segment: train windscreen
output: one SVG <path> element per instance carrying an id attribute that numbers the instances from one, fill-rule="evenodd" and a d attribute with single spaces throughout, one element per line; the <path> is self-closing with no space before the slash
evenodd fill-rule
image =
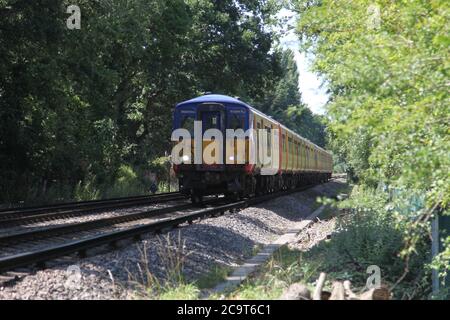
<path id="1" fill-rule="evenodd" d="M 181 119 L 180 128 L 188 130 L 192 136 L 194 133 L 194 128 L 195 116 L 193 115 L 183 115 Z"/>

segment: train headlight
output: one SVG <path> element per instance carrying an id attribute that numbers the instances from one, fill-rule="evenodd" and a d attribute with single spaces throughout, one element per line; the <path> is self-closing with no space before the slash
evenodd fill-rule
<path id="1" fill-rule="evenodd" d="M 187 155 L 184 155 L 182 158 L 183 162 L 188 162 L 190 159 L 191 158 Z"/>
<path id="2" fill-rule="evenodd" d="M 235 160 L 234 156 L 230 156 L 229 159 L 231 161 L 235 161 Z"/>

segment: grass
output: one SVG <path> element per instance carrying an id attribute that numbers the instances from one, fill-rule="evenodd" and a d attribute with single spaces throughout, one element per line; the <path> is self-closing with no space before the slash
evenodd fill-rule
<path id="1" fill-rule="evenodd" d="M 291 250 L 286 245 L 277 250 L 267 263 L 259 271 L 249 278 L 239 287 L 234 291 L 228 294 L 228 298 L 233 299 L 248 299 L 255 300 L 264 299 L 271 300 L 279 298 L 283 291 L 292 284 L 299 281 L 306 283 L 313 280 L 313 276 L 317 271 L 320 266 L 310 262 L 307 263 L 303 258 L 303 252 L 296 250 Z"/>
<path id="2" fill-rule="evenodd" d="M 346 215 L 337 217 L 335 232 L 329 240 L 321 241 L 308 251 L 304 252 L 284 246 L 277 250 L 265 265 L 235 290 L 225 295 L 227 299 L 276 299 L 293 283 L 300 282 L 313 289 L 320 272 L 327 272 L 326 290 L 330 290 L 331 282 L 335 280 L 350 280 L 355 292 L 363 290 L 368 277 L 367 266 L 378 265 L 382 271 L 382 283 L 394 289 L 394 299 L 426 298 L 429 292 L 429 276 L 423 268 L 424 261 L 428 256 L 428 247 L 417 247 L 417 253 L 408 261 L 409 272 L 398 286 L 393 286 L 404 273 L 406 267 L 405 262 L 398 255 L 404 245 L 402 241 L 402 227 L 386 209 L 385 201 L 376 193 L 356 188 L 349 199 L 339 203 L 340 209 L 329 207 L 321 214 L 320 219 L 330 219 L 337 213 L 345 212 Z M 177 244 L 169 245 L 171 249 L 160 252 L 168 262 L 166 279 L 162 282 L 151 276 L 146 288 L 147 296 L 154 299 L 198 299 L 202 290 L 211 288 L 225 279 L 231 270 L 229 267 L 217 266 L 196 281 L 187 283 L 182 276 L 183 262 L 187 253 L 180 254 L 184 246 L 179 238 Z M 257 253 L 260 248 L 255 246 L 252 253 Z M 218 299 L 219 294 L 209 298 Z"/>
<path id="3" fill-rule="evenodd" d="M 215 265 L 208 273 L 198 279 L 195 283 L 199 290 L 200 289 L 209 289 L 224 281 L 230 273 L 232 269 L 231 267 L 227 266 Z"/>
<path id="4" fill-rule="evenodd" d="M 165 285 L 158 284 L 156 291 L 154 287 L 146 289 L 149 294 L 148 297 L 159 300 L 195 300 L 199 299 L 202 290 L 212 288 L 226 279 L 232 268 L 225 266 L 215 266 L 206 274 L 195 281 L 188 283 L 184 281 L 183 277 L 177 277 L 178 281 L 168 281 Z"/>
<path id="5" fill-rule="evenodd" d="M 200 298 L 201 291 L 205 289 L 210 289 L 225 280 L 232 268 L 225 266 L 214 266 L 208 273 L 196 280 L 191 282 L 186 282 L 183 276 L 171 271 L 171 277 L 173 278 L 160 281 L 153 277 L 152 281 L 146 285 L 144 290 L 141 290 L 137 295 L 139 298 L 156 300 L 195 300 Z"/>
<path id="6" fill-rule="evenodd" d="M 202 290 L 212 288 L 219 283 L 226 279 L 232 269 L 228 266 L 216 265 L 208 272 L 194 281 L 187 281 L 184 276 L 184 266 L 187 258 L 192 252 L 187 251 L 185 242 L 181 237 L 181 233 L 178 233 L 178 237 L 174 237 L 169 235 L 159 238 L 159 243 L 157 246 L 157 255 L 162 264 L 163 275 L 157 276 L 151 271 L 148 253 L 148 248 L 145 244 L 140 250 L 141 261 L 139 264 L 139 274 L 133 274 L 129 273 L 130 282 L 134 284 L 137 289 L 135 295 L 137 299 L 164 300 L 192 300 L 199 299 Z"/>
<path id="7" fill-rule="evenodd" d="M 167 288 L 159 294 L 157 298 L 160 300 L 195 300 L 199 298 L 199 294 L 200 292 L 198 288 L 194 285 L 192 284 L 181 284 L 177 286 L 172 288 Z"/>
<path id="8" fill-rule="evenodd" d="M 374 264 L 381 268 L 382 283 L 393 289 L 394 298 L 401 299 L 420 299 L 428 297 L 430 280 L 429 275 L 423 267 L 429 256 L 427 245 L 416 247 L 416 252 L 407 263 L 398 255 L 404 245 L 402 238 L 403 228 L 397 222 L 391 213 L 386 210 L 386 203 L 381 195 L 373 191 L 355 188 L 349 200 L 340 204 L 340 209 L 329 207 L 319 216 L 322 220 L 332 218 L 336 213 L 345 212 L 345 216 L 338 217 L 335 231 L 329 240 L 322 241 L 306 252 L 290 249 L 285 246 L 279 249 L 262 269 L 244 282 L 241 286 L 227 296 L 231 299 L 277 299 L 290 284 L 300 282 L 313 289 L 316 280 L 321 272 L 326 272 L 328 281 L 324 288 L 330 290 L 331 282 L 335 280 L 351 280 L 355 293 L 364 290 L 368 276 L 367 267 Z M 402 278 L 407 267 L 409 272 Z M 400 283 L 396 283 L 398 279 L 403 279 Z"/>
<path id="9" fill-rule="evenodd" d="M 336 209 L 332 207 L 328 206 L 325 206 L 325 207 L 321 213 L 320 212 L 319 218 L 322 220 L 329 220 L 336 216 Z"/>
<path id="10" fill-rule="evenodd" d="M 142 170 L 136 170 L 128 165 L 121 165 L 118 169 L 116 175 L 103 179 L 101 183 L 96 175 L 91 175 L 76 183 L 64 182 L 54 182 L 50 183 L 44 187 L 42 183 L 27 187 L 22 185 L 23 189 L 15 188 L 9 188 L 8 192 L 4 192 L 2 199 L 4 199 L 4 203 L 0 203 L 0 208 L 6 208 L 20 206 L 44 205 L 48 204 L 75 201 L 84 201 L 133 196 L 146 195 L 150 194 L 151 180 L 145 176 Z M 178 182 L 176 178 L 172 177 L 170 187 L 165 174 L 157 181 L 157 193 L 173 192 L 178 190 Z"/>

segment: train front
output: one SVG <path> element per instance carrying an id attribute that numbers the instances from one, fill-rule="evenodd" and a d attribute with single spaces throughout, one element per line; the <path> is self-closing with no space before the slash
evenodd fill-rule
<path id="1" fill-rule="evenodd" d="M 249 138 L 241 135 L 249 130 L 249 107 L 241 101 L 231 97 L 219 95 L 207 95 L 183 102 L 177 105 L 174 112 L 174 131 L 172 137 L 174 148 L 172 155 L 172 161 L 174 165 L 174 170 L 179 180 L 180 191 L 185 194 L 191 196 L 193 202 L 199 202 L 204 195 L 218 194 L 233 195 L 242 194 L 245 188 L 245 181 L 249 171 Z M 228 140 L 230 132 L 234 132 L 235 136 Z"/>

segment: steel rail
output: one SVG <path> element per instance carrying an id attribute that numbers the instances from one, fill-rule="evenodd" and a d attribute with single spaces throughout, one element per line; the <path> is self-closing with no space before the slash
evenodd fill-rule
<path id="1" fill-rule="evenodd" d="M 57 203 L 48 205 L 40 206 L 21 207 L 9 208 L 0 209 L 0 218 L 7 215 L 12 214 L 35 214 L 41 212 L 46 212 L 54 210 L 81 208 L 94 206 L 105 204 L 109 204 L 130 202 L 142 200 L 150 200 L 178 196 L 182 195 L 178 192 L 173 192 L 169 193 L 165 193 L 150 195 L 146 195 L 126 197 L 115 198 L 95 200 L 72 202 Z"/>
<path id="2" fill-rule="evenodd" d="M 126 214 L 118 216 L 105 218 L 89 221 L 48 227 L 27 231 L 18 232 L 4 235 L 0 235 L 0 247 L 13 243 L 18 243 L 29 240 L 37 240 L 84 231 L 96 229 L 119 224 L 129 222 L 158 217 L 166 214 L 175 213 L 178 211 L 198 208 L 194 204 L 190 203 L 179 205 L 156 209 L 135 213 Z M 223 199 L 215 199 L 204 202 L 204 205 L 209 205 L 222 202 L 223 204 Z"/>
<path id="3" fill-rule="evenodd" d="M 56 210 L 53 212 L 47 212 L 43 211 L 38 213 L 30 211 L 31 212 L 19 212 L 11 214 L 0 214 L 0 228 L 9 227 L 19 225 L 26 225 L 32 223 L 51 220 L 86 215 L 103 210 L 114 209 L 118 209 L 141 205 L 161 203 L 185 199 L 185 196 L 178 194 L 171 194 L 170 196 L 158 197 L 153 197 L 144 199 L 132 200 L 128 200 L 124 202 L 119 202 L 115 201 L 107 204 L 97 204 L 81 208 L 77 208 L 62 210 Z"/>
<path id="4" fill-rule="evenodd" d="M 60 245 L 56 245 L 43 249 L 36 250 L 0 258 L 0 272 L 5 272 L 17 268 L 24 267 L 36 264 L 41 264 L 45 262 L 62 256 L 66 256 L 77 252 L 82 253 L 89 249 L 107 244 L 114 243 L 121 240 L 132 238 L 139 238 L 143 234 L 161 231 L 165 229 L 172 228 L 187 222 L 191 223 L 196 220 L 212 216 L 218 213 L 222 214 L 226 212 L 261 203 L 275 198 L 306 190 L 312 186 L 308 186 L 253 198 L 239 201 L 210 208 L 200 210 L 190 213 L 139 226 L 132 227 L 117 231 L 109 232 L 94 236 L 78 240 L 68 242 Z"/>
<path id="5" fill-rule="evenodd" d="M 15 255 L 4 258 L 0 258 L 0 272 L 8 271 L 15 268 L 37 264 L 62 256 L 86 250 L 103 245 L 122 240 L 139 236 L 146 233 L 155 232 L 187 222 L 202 218 L 220 212 L 238 208 L 245 205 L 245 200 L 240 202 L 229 204 L 197 211 L 193 213 L 186 214 L 178 217 L 165 219 L 165 220 L 117 231 L 95 236 L 80 240 L 72 241 L 68 243 L 34 251 Z"/>

